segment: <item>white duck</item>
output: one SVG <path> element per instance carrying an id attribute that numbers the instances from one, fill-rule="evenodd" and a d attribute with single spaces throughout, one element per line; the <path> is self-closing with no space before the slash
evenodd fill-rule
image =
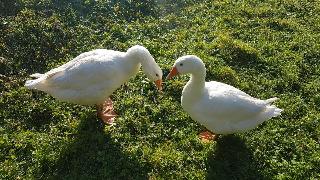
<path id="1" fill-rule="evenodd" d="M 191 74 L 191 78 L 182 91 L 181 103 L 184 110 L 190 114 L 191 118 L 199 122 L 212 132 L 206 131 L 200 134 L 202 140 L 216 139 L 216 134 L 227 134 L 245 131 L 256 127 L 263 122 L 273 117 L 279 116 L 282 110 L 273 105 L 270 104 L 278 98 L 273 98 L 265 100 L 257 99 L 234 87 L 226 84 L 214 81 L 209 82 L 205 82 L 206 70 L 205 66 L 201 59 L 193 55 L 187 55 L 177 59 L 167 78 L 168 79 L 179 74 Z"/>
<path id="2" fill-rule="evenodd" d="M 43 91 L 62 101 L 85 105 L 97 105 L 97 112 L 99 117 L 106 123 L 110 124 L 114 121 L 115 114 L 112 107 L 112 102 L 109 97 L 113 92 L 137 73 L 142 65 L 143 71 L 151 81 L 155 81 L 156 86 L 161 90 L 162 88 L 162 71 L 148 50 L 142 46 L 137 45 L 128 49 L 127 52 L 122 52 L 104 49 L 98 49 L 83 53 L 72 60 L 43 74 L 36 73 L 30 76 L 38 79 L 26 81 L 25 86 L 30 89 L 35 89 Z"/>

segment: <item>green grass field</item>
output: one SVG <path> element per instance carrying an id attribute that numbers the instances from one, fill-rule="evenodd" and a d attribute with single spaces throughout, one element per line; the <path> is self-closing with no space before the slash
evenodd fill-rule
<path id="1" fill-rule="evenodd" d="M 123 0 L 119 3 L 105 0 L 97 1 L 87 0 L 80 3 L 74 0 L 60 2 L 53 0 L 14 0 L 0 2 L 0 171 L 0 179 L 260 179 L 320 179 L 320 2 L 309 0 L 269 0 L 237 1 L 229 0 L 209 1 L 197 1 L 187 0 L 176 2 L 172 0 L 155 1 L 149 0 L 144 2 Z M 116 111 L 119 115 L 116 126 L 110 127 L 104 126 L 96 116 L 94 107 L 82 106 L 61 102 L 42 92 L 28 90 L 23 86 L 29 75 L 36 72 L 42 73 L 66 62 L 83 52 L 98 48 L 105 48 L 123 51 L 135 44 L 140 44 L 148 48 L 166 75 L 174 61 L 182 55 L 195 54 L 205 62 L 207 69 L 207 80 L 215 80 L 230 84 L 255 97 L 264 99 L 276 96 L 281 99 L 275 104 L 284 110 L 281 116 L 267 121 L 255 129 L 246 133 L 222 136 L 215 142 L 205 144 L 199 140 L 198 135 L 204 128 L 189 117 L 180 107 L 180 97 L 182 89 L 189 77 L 184 76 L 165 82 L 163 93 L 158 93 L 153 83 L 147 81 L 145 75 L 141 72 L 113 94 Z"/>

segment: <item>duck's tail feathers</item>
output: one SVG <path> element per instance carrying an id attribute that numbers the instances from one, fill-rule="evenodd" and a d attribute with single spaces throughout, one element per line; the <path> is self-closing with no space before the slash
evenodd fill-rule
<path id="1" fill-rule="evenodd" d="M 31 75 L 30 76 L 30 77 L 35 78 L 39 78 L 43 76 L 45 74 L 36 73 Z"/>
<path id="2" fill-rule="evenodd" d="M 274 105 L 272 105 L 267 108 L 271 111 L 268 112 L 272 113 L 272 117 L 275 117 L 281 115 L 281 113 L 283 110 L 279 108 L 278 108 Z"/>
<path id="3" fill-rule="evenodd" d="M 247 119 L 249 120 L 238 122 L 240 123 L 233 124 L 233 128 L 231 132 L 241 132 L 252 129 L 256 127 L 260 124 L 272 118 L 273 117 L 279 116 L 283 110 L 278 108 L 274 105 L 268 105 L 265 110 L 258 115 L 251 119 Z"/>
<path id="4" fill-rule="evenodd" d="M 39 84 L 42 79 L 38 78 L 39 79 L 31 80 L 27 80 L 25 84 L 25 88 L 26 87 L 29 89 L 37 89 L 37 85 Z"/>
<path id="5" fill-rule="evenodd" d="M 264 101 L 267 103 L 267 106 L 268 104 L 266 112 L 270 115 L 268 116 L 274 117 L 279 116 L 283 110 L 279 108 L 278 109 L 275 105 L 271 105 L 271 103 L 272 103 L 279 99 L 280 98 L 275 97 L 271 98 Z"/>
<path id="6" fill-rule="evenodd" d="M 29 89 L 35 89 L 44 91 L 45 87 L 45 84 L 44 83 L 47 78 L 47 75 L 41 74 L 35 73 L 37 74 L 30 75 L 33 77 L 40 76 L 36 79 L 32 80 L 27 80 L 25 84 L 25 88 L 26 87 Z"/>
<path id="7" fill-rule="evenodd" d="M 280 98 L 274 97 L 266 100 L 264 101 L 268 104 L 270 104 L 274 102 Z"/>

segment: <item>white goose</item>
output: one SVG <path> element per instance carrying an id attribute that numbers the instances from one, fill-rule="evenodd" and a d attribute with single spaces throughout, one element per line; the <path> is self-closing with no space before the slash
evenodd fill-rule
<path id="1" fill-rule="evenodd" d="M 85 105 L 97 105 L 98 115 L 105 123 L 111 124 L 114 120 L 115 114 L 112 107 L 112 101 L 108 98 L 113 92 L 137 73 L 142 65 L 143 71 L 151 81 L 155 81 L 156 86 L 161 90 L 162 86 L 162 71 L 146 48 L 138 45 L 128 48 L 127 52 L 122 52 L 103 49 L 98 49 L 83 53 L 72 60 L 43 74 L 36 73 L 30 76 L 38 79 L 26 81 L 25 86 L 30 89 L 35 89 L 43 91 L 62 101 Z"/>
<path id="2" fill-rule="evenodd" d="M 213 133 L 206 131 L 200 134 L 202 140 L 216 139 L 216 134 L 227 134 L 245 131 L 256 127 L 263 122 L 273 117 L 279 116 L 282 110 L 273 105 L 270 104 L 278 98 L 273 98 L 265 100 L 257 99 L 234 87 L 226 84 L 214 81 L 209 82 L 205 82 L 206 70 L 205 66 L 201 59 L 193 55 L 187 55 L 177 59 L 167 78 L 168 79 L 179 74 L 191 74 L 191 78 L 182 91 L 181 103 L 183 108 L 192 118 L 200 123 Z"/>

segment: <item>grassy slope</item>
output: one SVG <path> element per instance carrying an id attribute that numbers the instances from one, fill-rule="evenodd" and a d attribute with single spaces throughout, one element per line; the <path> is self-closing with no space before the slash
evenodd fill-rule
<path id="1" fill-rule="evenodd" d="M 129 11 L 119 4 L 106 4 L 102 1 L 94 3 L 89 1 L 85 4 L 69 5 L 57 5 L 48 0 L 36 4 L 31 1 L 20 1 L 20 6 L 12 8 L 11 16 L 1 18 L 0 50 L 2 58 L 0 62 L 1 86 L 0 109 L 0 178 L 88 178 L 165 179 L 172 178 L 205 179 L 251 179 L 292 178 L 296 179 L 319 178 L 320 166 L 320 132 L 319 128 L 320 78 L 320 52 L 320 7 L 319 2 L 287 0 L 280 3 L 276 0 L 243 2 L 227 1 L 206 2 L 190 5 L 171 6 L 171 13 L 164 14 L 165 10 L 158 10 L 153 3 L 136 5 Z M 23 86 L 28 74 L 35 72 L 43 72 L 67 61 L 84 51 L 105 47 L 113 49 L 124 50 L 137 43 L 142 44 L 148 48 L 166 73 L 177 57 L 187 54 L 196 54 L 205 61 L 207 68 L 207 80 L 218 80 L 235 86 L 258 98 L 280 97 L 276 105 L 284 109 L 283 115 L 267 122 L 250 132 L 222 137 L 216 142 L 207 145 L 200 142 L 197 135 L 203 128 L 182 111 L 179 100 L 182 88 L 189 77 L 181 77 L 165 83 L 164 93 L 158 94 L 153 84 L 145 81 L 146 76 L 141 73 L 113 94 L 119 116 L 115 127 L 104 127 L 95 116 L 94 108 L 59 102 L 44 93 L 26 90 Z M 156 18 L 161 14 L 163 18 Z"/>

